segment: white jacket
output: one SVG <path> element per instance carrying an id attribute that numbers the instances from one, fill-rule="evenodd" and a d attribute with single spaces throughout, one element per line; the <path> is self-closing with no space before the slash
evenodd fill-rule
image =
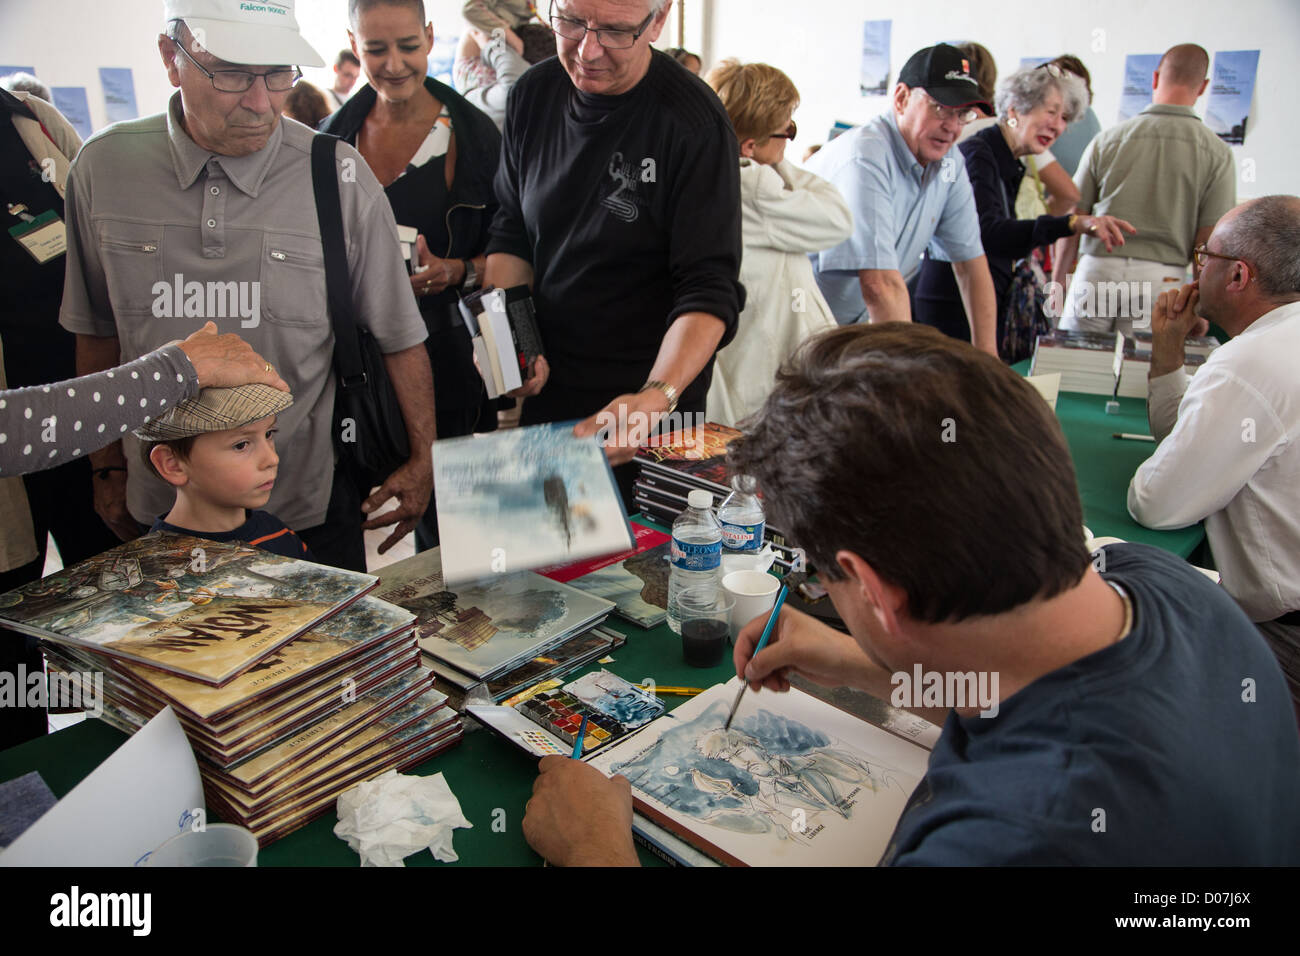
<path id="1" fill-rule="evenodd" d="M 707 405 L 708 420 L 733 426 L 760 407 L 773 388 L 778 367 L 809 336 L 838 325 L 816 284 L 808 255 L 835 246 L 850 236 L 853 226 L 851 211 L 834 185 L 784 160 L 771 167 L 740 159 L 743 254 L 739 277 L 748 294 L 735 339 L 717 354 Z"/>

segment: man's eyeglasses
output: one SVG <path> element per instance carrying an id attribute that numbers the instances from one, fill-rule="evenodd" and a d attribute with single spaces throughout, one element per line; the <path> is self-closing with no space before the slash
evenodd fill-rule
<path id="1" fill-rule="evenodd" d="M 784 132 L 771 134 L 768 139 L 775 138 L 785 139 L 792 142 L 796 139 L 797 127 L 793 119 Z"/>
<path id="2" fill-rule="evenodd" d="M 1249 262 L 1236 256 L 1218 253 L 1209 250 L 1204 243 L 1194 248 L 1193 253 L 1193 259 L 1198 269 L 1203 269 L 1207 262 L 1208 258 L 1218 258 L 1230 261 L 1241 261 L 1246 265 L 1248 272 L 1252 271 Z"/>
<path id="3" fill-rule="evenodd" d="M 174 45 L 202 72 L 208 77 L 217 91 L 231 93 L 242 93 L 250 89 L 258 77 L 262 77 L 269 92 L 287 92 L 303 75 L 298 67 L 275 69 L 265 73 L 254 73 L 246 71 L 226 70 L 210 71 L 201 65 L 185 48 L 185 43 L 179 39 L 173 38 Z"/>
<path id="4" fill-rule="evenodd" d="M 592 30 L 583 22 L 556 15 L 553 1 L 549 13 L 549 23 L 556 34 L 570 40 L 581 41 L 589 32 L 594 33 L 599 44 L 606 49 L 630 49 L 646 30 L 654 18 L 655 13 L 651 12 L 634 31 L 611 29 L 604 28 Z"/>
<path id="5" fill-rule="evenodd" d="M 967 107 L 950 107 L 940 104 L 923 89 L 918 88 L 927 100 L 934 115 L 942 121 L 954 120 L 963 125 L 975 120 L 980 113 L 978 109 Z"/>

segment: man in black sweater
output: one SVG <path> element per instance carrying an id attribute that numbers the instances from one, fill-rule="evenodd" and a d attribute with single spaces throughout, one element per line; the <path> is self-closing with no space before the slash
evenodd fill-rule
<path id="1" fill-rule="evenodd" d="M 502 159 L 495 183 L 500 208 L 489 238 L 486 282 L 501 288 L 526 283 L 532 287 L 545 354 L 517 394 L 525 396 L 522 424 L 583 418 L 575 433 L 584 436 L 615 422 L 606 449 L 612 464 L 627 463 L 664 412 L 703 412 L 715 350 L 733 337 L 745 292 L 737 280 L 741 249 L 737 146 L 727 114 L 708 86 L 649 45 L 661 32 L 672 3 L 661 0 L 558 0 L 549 11 L 560 55 L 526 71 L 510 95 L 504 129 Z M 633 478 L 629 467 L 614 469 L 627 502 Z"/>

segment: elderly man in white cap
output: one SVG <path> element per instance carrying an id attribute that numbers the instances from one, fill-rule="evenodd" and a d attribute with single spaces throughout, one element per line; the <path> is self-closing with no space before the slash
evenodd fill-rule
<path id="1" fill-rule="evenodd" d="M 363 528 L 397 525 L 380 552 L 409 532 L 428 504 L 432 486 L 431 444 L 435 437 L 433 392 L 425 329 L 406 278 L 390 204 L 359 152 L 341 143 L 335 152 L 353 310 L 378 341 L 406 423 L 412 456 L 370 496 L 335 452 L 333 349 L 322 246 L 311 177 L 312 131 L 279 115 L 286 96 L 301 74 L 298 65 L 322 66 L 324 62 L 299 34 L 292 0 L 252 4 L 231 0 L 167 0 L 159 48 L 170 82 L 178 89 L 165 113 L 114 125 L 88 140 L 72 167 L 67 193 L 68 255 L 60 324 L 78 336 L 78 374 L 109 368 L 174 339 L 197 318 L 213 319 L 224 331 L 236 331 L 283 374 L 297 400 L 279 419 L 280 476 L 267 507 L 296 529 L 321 562 L 364 571 Z M 135 536 L 170 505 L 170 490 L 117 443 L 94 454 L 96 510 L 123 540 Z M 395 496 L 397 508 L 362 522 Z"/>

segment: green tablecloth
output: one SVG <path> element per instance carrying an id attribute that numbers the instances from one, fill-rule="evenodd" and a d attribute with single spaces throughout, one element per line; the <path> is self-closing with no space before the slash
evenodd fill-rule
<path id="1" fill-rule="evenodd" d="M 1144 401 L 1120 398 L 1120 414 L 1105 414 L 1106 397 L 1062 392 L 1056 407 L 1074 459 L 1087 524 L 1095 534 L 1154 544 L 1183 557 L 1189 556 L 1205 536 L 1201 525 L 1172 532 L 1151 531 L 1133 522 L 1126 510 L 1126 488 L 1136 468 L 1155 450 L 1153 444 L 1113 439 L 1113 432 L 1148 433 Z M 455 832 L 454 844 L 462 863 L 485 865 L 539 865 L 540 859 L 525 844 L 520 826 L 535 774 L 535 760 L 485 730 L 474 729 L 452 750 L 411 771 L 421 775 L 443 772 L 473 828 Z M 88 721 L 0 754 L 0 782 L 37 769 L 60 798 L 125 740 L 125 736 L 97 720 Z M 733 674 L 728 660 L 713 669 L 696 669 L 682 662 L 680 639 L 664 625 L 648 631 L 612 618 L 615 627 L 628 635 L 628 643 L 616 652 L 608 669 L 630 681 L 652 678 L 659 684 L 707 687 L 726 680 Z M 337 816 L 332 812 L 261 851 L 259 862 L 265 866 L 356 866 L 359 858 L 331 832 Z M 408 865 L 434 864 L 427 851 L 409 858 Z M 665 697 L 670 710 L 685 698 Z M 657 863 L 657 859 L 642 850 L 642 862 Z M 478 726 L 467 717 L 467 728 Z"/>
<path id="2" fill-rule="evenodd" d="M 1075 467 L 1086 523 L 1097 537 L 1111 536 L 1155 545 L 1187 559 L 1198 549 L 1205 537 L 1202 523 L 1174 531 L 1157 531 L 1143 527 L 1132 519 L 1127 510 L 1127 489 L 1135 470 L 1155 452 L 1156 444 L 1113 438 L 1115 433 L 1150 435 L 1145 400 L 1120 397 L 1118 414 L 1105 413 L 1109 397 L 1062 391 L 1057 398 L 1056 411 L 1069 445 Z M 1025 360 L 1011 367 L 1020 374 L 1027 375 L 1031 361 Z"/>
<path id="3" fill-rule="evenodd" d="M 1096 536 L 1109 536 L 1156 545 L 1185 558 L 1189 557 L 1205 537 L 1203 526 L 1199 524 L 1173 531 L 1157 531 L 1143 527 L 1132 519 L 1127 510 L 1127 489 L 1135 470 L 1155 451 L 1155 444 L 1114 438 L 1115 433 L 1150 434 L 1144 400 L 1121 397 L 1119 414 L 1105 414 L 1108 397 L 1064 392 L 1058 396 L 1056 409 L 1073 456 L 1086 523 Z"/>

